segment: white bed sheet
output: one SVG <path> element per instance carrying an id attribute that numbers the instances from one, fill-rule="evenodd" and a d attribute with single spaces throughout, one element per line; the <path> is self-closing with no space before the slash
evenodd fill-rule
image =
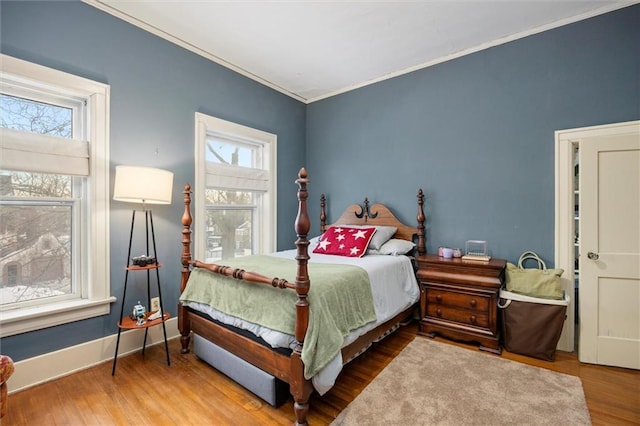
<path id="1" fill-rule="evenodd" d="M 312 253 L 313 243 L 309 247 L 310 257 L 309 262 L 347 264 L 359 266 L 367 271 L 371 285 L 376 316 L 377 320 L 353 331 L 344 339 L 343 347 L 351 343 L 361 336 L 409 307 L 419 300 L 419 289 L 410 259 L 406 256 L 368 255 L 358 258 L 318 254 Z M 222 323 L 247 330 L 260 337 L 273 347 L 287 347 L 293 349 L 295 342 L 294 336 L 289 335 L 260 326 L 223 313 L 207 305 L 190 302 L 185 305 L 204 313 Z M 342 356 L 339 352 L 333 360 L 311 379 L 315 388 L 321 395 L 325 393 L 334 385 L 335 381 L 343 366 Z M 272 255 L 295 260 L 296 250 L 286 250 Z M 313 277 L 310 277 L 311 285 L 313 285 Z"/>

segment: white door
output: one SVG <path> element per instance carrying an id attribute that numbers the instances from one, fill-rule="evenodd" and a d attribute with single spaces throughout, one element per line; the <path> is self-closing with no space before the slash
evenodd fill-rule
<path id="1" fill-rule="evenodd" d="M 583 362 L 640 369 L 640 124 L 636 122 L 627 126 L 613 127 L 606 132 L 601 128 L 579 139 L 580 189 L 580 246 L 579 269 L 580 273 L 579 296 L 580 326 L 579 359 Z"/>

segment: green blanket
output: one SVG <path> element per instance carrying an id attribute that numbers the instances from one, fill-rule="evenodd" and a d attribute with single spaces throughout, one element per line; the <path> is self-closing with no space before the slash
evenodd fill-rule
<path id="1" fill-rule="evenodd" d="M 305 365 L 305 376 L 308 380 L 327 364 L 340 351 L 345 336 L 351 331 L 376 319 L 368 273 L 362 268 L 350 265 L 309 263 L 308 268 L 311 285 L 308 296 L 310 309 L 309 324 L 303 347 L 302 358 Z M 221 312 L 294 336 L 296 291 L 291 289 L 277 289 L 268 285 L 252 284 L 196 268 L 191 273 L 186 287 L 180 298 L 181 302 L 189 301 L 208 304 Z M 228 259 L 221 262 L 227 266 L 257 272 L 265 276 L 283 278 L 294 284 L 297 266 L 296 261 L 272 256 L 255 255 L 236 259 Z"/>

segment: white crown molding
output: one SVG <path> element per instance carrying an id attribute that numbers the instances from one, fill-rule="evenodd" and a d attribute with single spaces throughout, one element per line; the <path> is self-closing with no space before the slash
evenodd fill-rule
<path id="1" fill-rule="evenodd" d="M 306 103 L 305 99 L 281 87 L 227 61 L 214 55 L 213 54 L 160 29 L 120 11 L 98 0 L 81 0 L 85 3 L 114 16 L 179 46 L 227 68 L 237 73 L 275 90 L 301 102 Z"/>
<path id="2" fill-rule="evenodd" d="M 401 70 L 370 80 L 343 88 L 317 97 L 307 99 L 306 102 L 308 104 L 344 93 L 370 85 L 442 63 L 493 47 L 553 29 L 567 25 L 627 7 L 640 2 L 640 0 L 633 0 L 623 4 L 619 3 L 611 4 L 595 10 L 568 18 L 560 20 L 528 30 L 478 45 L 474 47 L 470 48 Z"/>
<path id="3" fill-rule="evenodd" d="M 99 9 L 171 42 L 221 65 L 244 76 L 304 103 L 308 104 L 367 86 L 461 57 L 470 54 L 506 43 L 532 35 L 607 13 L 639 3 L 640 0 L 634 0 L 614 3 L 582 14 L 563 19 L 525 31 L 478 45 L 474 47 L 441 57 L 366 81 L 348 86 L 316 97 L 304 98 L 262 78 L 246 70 L 236 66 L 218 57 L 183 40 L 135 18 L 97 0 L 82 0 L 83 2 Z"/>

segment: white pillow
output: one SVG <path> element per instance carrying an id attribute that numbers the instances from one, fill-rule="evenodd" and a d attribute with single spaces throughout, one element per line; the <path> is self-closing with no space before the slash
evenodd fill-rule
<path id="1" fill-rule="evenodd" d="M 369 244 L 368 249 L 371 250 L 380 250 L 383 244 L 390 240 L 395 234 L 398 228 L 391 226 L 373 226 L 376 230 Z M 367 225 L 343 225 L 352 228 L 367 228 L 372 227 Z"/>
<path id="2" fill-rule="evenodd" d="M 382 247 L 378 250 L 378 254 L 387 255 L 404 255 L 410 252 L 415 248 L 415 244 L 410 241 L 399 239 L 391 239 L 382 245 Z"/>

